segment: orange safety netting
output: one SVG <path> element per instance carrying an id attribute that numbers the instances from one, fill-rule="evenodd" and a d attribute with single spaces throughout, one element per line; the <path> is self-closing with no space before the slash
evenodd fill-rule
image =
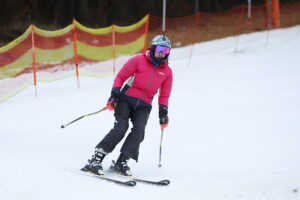
<path id="1" fill-rule="evenodd" d="M 32 77 L 32 73 L 24 73 L 26 72 L 30 72 L 32 68 L 31 63 L 32 65 L 32 54 L 31 47 L 32 49 L 31 34 L 31 28 L 29 27 L 21 36 L 4 47 L 0 48 L 0 102 L 5 100 L 16 94 L 18 92 L 26 88 L 31 82 Z"/>
<path id="2" fill-rule="evenodd" d="M 226 11 L 213 13 L 199 12 L 185 17 L 177 18 L 166 18 L 166 29 L 165 34 L 169 36 L 172 42 L 174 47 L 178 47 L 200 42 L 231 36 L 257 31 L 267 30 L 269 21 L 266 5 L 251 5 L 251 15 L 248 17 L 248 5 L 242 5 Z M 278 5 L 274 4 L 272 18 L 272 28 L 278 27 L 280 22 L 280 27 L 286 27 L 297 24 L 300 24 L 300 17 L 299 13 L 300 3 L 289 5 L 280 4 L 280 14 L 279 16 Z M 149 23 L 149 40 L 154 36 L 162 33 L 162 17 L 155 16 L 151 15 Z M 280 16 L 280 20 L 276 18 Z M 277 0 L 273 0 L 275 3 Z"/>
<path id="3" fill-rule="evenodd" d="M 95 29 L 87 27 L 74 20 L 72 24 L 62 29 L 54 31 L 49 31 L 41 29 L 32 25 L 18 38 L 7 45 L 0 48 L 0 102 L 6 100 L 31 84 L 37 85 L 38 81 L 51 81 L 71 76 L 79 77 L 79 75 L 98 76 L 103 76 L 114 73 L 120 66 L 124 60 L 119 61 L 120 63 L 115 62 L 117 58 L 123 55 L 131 55 L 145 51 L 148 31 L 148 21 L 149 17 L 147 15 L 137 23 L 129 26 L 120 26 L 114 25 L 104 28 Z M 92 64 L 97 62 L 97 66 Z"/>
<path id="4" fill-rule="evenodd" d="M 296 3 L 298 4 L 288 5 L 280 4 L 280 26 L 283 27 L 288 27 L 292 26 L 296 24 L 300 24 L 300 3 Z"/>
<path id="5" fill-rule="evenodd" d="M 248 18 L 248 8 L 245 4 L 227 11 L 214 13 L 198 12 L 193 15 L 188 16 L 180 18 L 166 18 L 166 30 L 165 34 L 169 36 L 173 42 L 174 46 L 183 46 L 188 44 L 192 44 L 197 42 L 201 42 L 224 37 L 231 36 L 243 33 L 251 32 L 254 30 L 258 31 L 266 29 L 266 19 L 265 6 L 252 6 L 251 11 L 251 18 Z M 162 18 L 155 16 L 151 15 L 149 23 L 149 36 L 150 38 L 155 35 L 161 33 Z"/>

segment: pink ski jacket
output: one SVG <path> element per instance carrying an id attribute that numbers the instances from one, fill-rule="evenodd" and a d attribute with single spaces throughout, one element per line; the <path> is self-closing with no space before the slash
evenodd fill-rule
<path id="1" fill-rule="evenodd" d="M 121 88 L 124 82 L 130 77 L 134 75 L 134 79 L 132 85 L 125 93 L 126 95 L 140 99 L 149 104 L 151 104 L 154 96 L 158 91 L 160 89 L 158 101 L 159 105 L 164 104 L 162 105 L 168 106 L 168 101 L 171 91 L 173 78 L 172 71 L 167 62 L 164 63 L 158 67 L 154 67 L 149 61 L 150 58 L 146 55 L 139 54 L 131 58 L 126 62 L 118 73 L 113 83 L 113 87 L 117 87 Z"/>

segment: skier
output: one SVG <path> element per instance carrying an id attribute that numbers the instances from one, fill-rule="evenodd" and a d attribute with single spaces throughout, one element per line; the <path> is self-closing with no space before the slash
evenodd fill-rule
<path id="1" fill-rule="evenodd" d="M 158 101 L 159 107 L 159 121 L 162 129 L 167 127 L 169 121 L 168 116 L 168 101 L 171 91 L 173 78 L 171 69 L 168 64 L 168 60 L 171 47 L 171 42 L 167 36 L 163 35 L 157 35 L 151 42 L 151 47 L 144 55 L 140 54 L 132 57 L 124 64 L 114 80 L 110 98 L 109 99 L 106 108 L 114 111 L 115 120 L 113 129 L 105 136 L 95 148 L 94 154 L 82 170 L 91 172 L 99 175 L 103 175 L 102 161 L 107 154 L 112 152 L 116 146 L 123 138 L 129 126 L 129 118 L 133 126 L 122 147 L 121 152 L 116 162 L 114 160 L 110 169 L 126 176 L 131 176 L 132 174 L 127 163 L 130 158 L 138 161 L 139 150 L 140 144 L 144 138 L 145 129 L 150 112 L 152 108 L 152 100 L 155 94 L 160 90 Z M 122 87 L 126 80 L 128 80 L 124 87 Z"/>

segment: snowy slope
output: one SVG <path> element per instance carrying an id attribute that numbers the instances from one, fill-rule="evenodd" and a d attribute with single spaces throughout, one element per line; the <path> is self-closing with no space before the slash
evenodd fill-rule
<path id="1" fill-rule="evenodd" d="M 141 146 L 139 163 L 130 162 L 131 169 L 137 177 L 156 179 L 169 178 L 172 184 L 167 187 L 157 187 L 139 184 L 134 188 L 128 188 L 78 174 L 78 169 L 84 165 L 93 152 L 93 148 L 111 128 L 113 124 L 113 113 L 108 111 L 81 120 L 62 130 L 60 126 L 84 114 L 97 111 L 105 105 L 112 85 L 113 77 L 99 79 L 93 78 L 81 77 L 81 88 L 77 90 L 75 78 L 38 85 L 38 98 L 34 98 L 34 90 L 32 86 L 9 101 L 0 104 L 1 137 L 0 144 L 0 199 L 6 200 L 29 199 L 33 200 L 92 199 L 185 199 L 192 200 L 196 199 L 215 200 L 225 199 L 262 200 L 299 200 L 300 178 L 300 124 L 300 66 L 299 62 L 300 36 L 300 26 L 287 29 L 282 29 L 269 32 L 269 37 L 266 41 L 267 32 L 262 32 L 239 36 L 237 44 L 237 36 L 195 45 L 192 50 L 193 55 L 190 65 L 188 60 L 191 50 L 191 46 L 172 50 L 170 63 L 174 73 L 174 84 L 169 110 L 170 124 L 165 131 L 163 142 L 162 168 L 157 168 L 160 137 L 158 121 L 157 98 L 155 98 L 151 115 L 147 126 L 145 139 Z M 111 160 L 118 156 L 120 145 L 104 161 L 104 167 L 109 167 Z M 233 54 L 236 43 L 238 52 Z"/>

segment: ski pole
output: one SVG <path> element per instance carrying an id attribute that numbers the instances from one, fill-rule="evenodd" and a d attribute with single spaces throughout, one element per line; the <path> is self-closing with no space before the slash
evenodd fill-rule
<path id="1" fill-rule="evenodd" d="M 72 121 L 67 124 L 63 125 L 61 125 L 61 128 L 64 128 L 69 125 L 85 117 L 97 114 L 107 109 L 107 107 L 102 108 L 101 110 L 91 113 L 84 115 Z"/>
<path id="2" fill-rule="evenodd" d="M 162 147 L 163 134 L 164 128 L 161 128 L 161 136 L 160 141 L 159 156 L 159 162 L 158 167 L 162 167 L 161 161 Z"/>

